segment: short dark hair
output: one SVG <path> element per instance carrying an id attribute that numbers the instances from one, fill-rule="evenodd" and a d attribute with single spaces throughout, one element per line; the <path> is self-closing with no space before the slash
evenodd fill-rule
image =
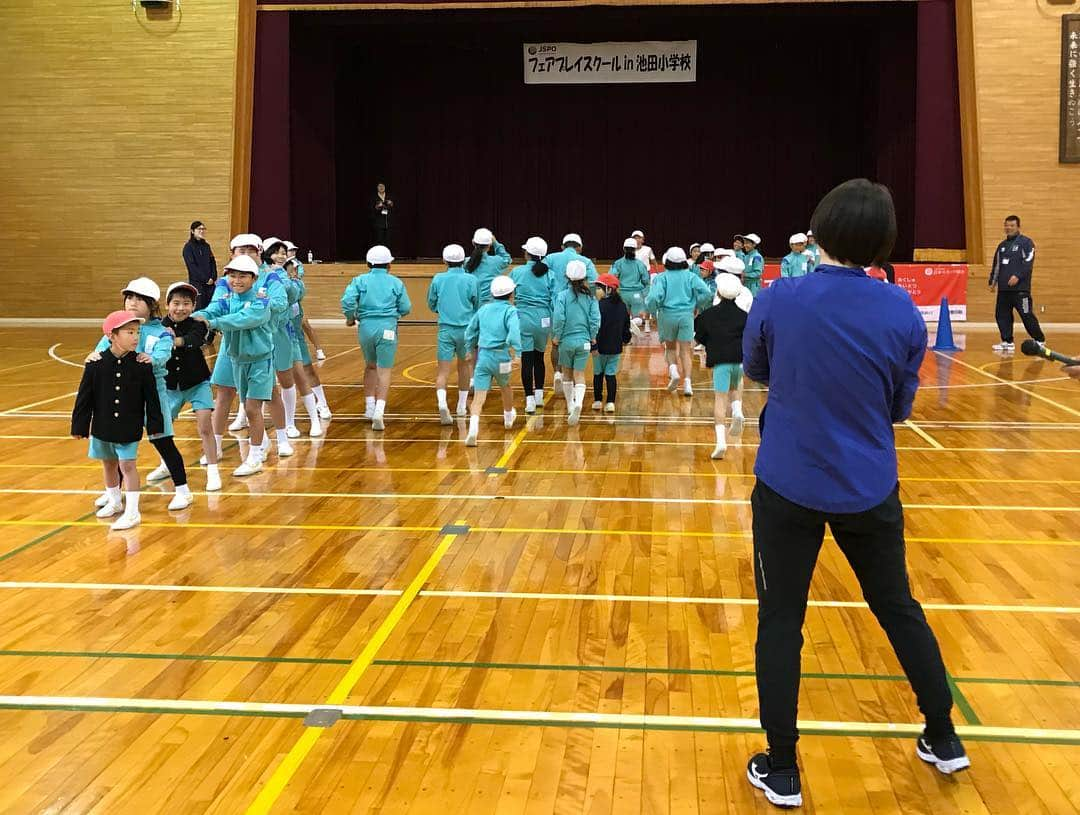
<path id="1" fill-rule="evenodd" d="M 269 246 L 261 253 L 262 259 L 265 263 L 269 264 L 273 263 L 272 256 L 279 251 L 279 248 L 287 248 L 286 244 L 282 241 L 276 241 Z"/>
<path id="2" fill-rule="evenodd" d="M 204 226 L 203 222 L 199 220 L 196 220 L 191 223 L 190 230 L 192 232 L 196 229 Z"/>
<path id="3" fill-rule="evenodd" d="M 1021 220 L 1019 216 L 1015 215 L 1010 215 L 1005 218 L 1006 222 L 1010 221 L 1014 221 L 1018 227 L 1021 225 Z"/>
<path id="4" fill-rule="evenodd" d="M 834 188 L 820 201 L 811 218 L 811 229 L 821 247 L 830 257 L 842 262 L 861 266 L 880 265 L 890 254 L 897 238 L 897 227 L 895 209 L 891 194 L 887 187 L 862 178 L 847 181 Z"/>
<path id="5" fill-rule="evenodd" d="M 190 289 L 185 286 L 178 286 L 167 295 L 167 302 L 170 303 L 173 299 L 180 298 L 185 298 L 189 300 L 193 303 L 197 303 L 197 295 Z"/>

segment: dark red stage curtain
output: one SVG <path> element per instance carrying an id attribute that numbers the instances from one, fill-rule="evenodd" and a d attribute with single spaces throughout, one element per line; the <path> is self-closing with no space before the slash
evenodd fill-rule
<path id="1" fill-rule="evenodd" d="M 249 228 L 264 237 L 274 236 L 287 237 L 291 230 L 290 215 L 290 106 L 290 15 L 286 13 L 258 14 L 256 32 L 255 83 Z"/>
<path id="2" fill-rule="evenodd" d="M 556 242 L 565 231 L 580 231 L 591 255 L 613 257 L 631 228 L 644 228 L 655 247 L 706 239 L 726 242 L 734 231 L 755 230 L 764 236 L 766 255 L 783 255 L 789 233 L 805 229 L 813 206 L 830 187 L 851 176 L 869 176 L 890 185 L 897 201 L 901 235 L 895 258 L 909 257 L 921 222 L 916 204 L 916 78 L 919 20 L 915 3 L 856 4 L 839 6 L 520 9 L 492 11 L 319 13 L 260 12 L 260 50 L 265 25 L 288 15 L 290 133 L 268 141 L 256 132 L 255 173 L 286 170 L 291 182 L 290 237 L 325 259 L 359 259 L 371 239 L 365 205 L 377 180 L 387 180 L 398 207 L 392 248 L 399 257 L 436 256 L 446 242 L 466 243 L 476 225 L 489 226 L 514 251 L 532 233 Z M 526 86 L 522 83 L 521 42 L 583 40 L 699 39 L 699 81 L 691 85 Z M 257 132 L 264 106 L 276 109 L 282 94 L 268 84 L 281 62 L 263 68 L 261 51 L 256 92 Z M 253 202 L 253 228 L 275 230 L 281 202 Z"/>

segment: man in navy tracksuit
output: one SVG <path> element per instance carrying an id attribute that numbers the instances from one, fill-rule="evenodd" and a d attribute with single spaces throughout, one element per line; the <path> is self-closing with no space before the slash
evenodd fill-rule
<path id="1" fill-rule="evenodd" d="M 1002 343 L 993 345 L 995 351 L 1010 352 L 1014 350 L 1013 335 L 1013 310 L 1018 311 L 1028 334 L 1039 343 L 1046 340 L 1035 314 L 1031 296 L 1031 280 L 1035 250 L 1034 241 L 1020 233 L 1020 218 L 1011 214 L 1004 222 L 1005 240 L 1000 243 L 995 252 L 989 280 L 990 290 L 997 288 L 995 318 L 999 328 Z"/>

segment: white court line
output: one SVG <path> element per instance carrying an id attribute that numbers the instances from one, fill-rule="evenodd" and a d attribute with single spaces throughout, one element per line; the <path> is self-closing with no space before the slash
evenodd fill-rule
<path id="1" fill-rule="evenodd" d="M 938 355 L 952 360 L 961 365 L 1008 386 L 1030 397 L 1034 398 L 1080 418 L 1080 411 L 1030 390 L 1020 387 L 1018 383 L 1005 379 L 964 361 L 950 356 L 944 352 L 934 351 Z"/>
<path id="2" fill-rule="evenodd" d="M 137 592 L 145 591 L 168 592 L 251 593 L 294 595 L 300 594 L 342 596 L 401 596 L 401 590 L 315 587 L 272 587 L 208 586 L 146 584 L 19 581 L 0 581 L 0 590 L 30 590 L 39 589 L 99 592 L 108 591 Z M 491 600 L 530 600 L 570 602 L 620 602 L 680 605 L 757 606 L 758 602 L 755 598 L 687 597 L 660 595 L 646 595 L 450 590 L 423 589 L 418 595 L 433 598 Z M 921 603 L 923 609 L 933 611 L 970 612 L 1034 613 L 1069 615 L 1080 615 L 1080 607 L 1030 605 Z M 843 609 L 869 609 L 867 603 L 861 601 L 811 600 L 807 601 L 809 607 Z"/>
<path id="3" fill-rule="evenodd" d="M 944 449 L 944 447 L 934 438 L 909 419 L 904 422 L 904 426 L 913 431 L 930 444 L 936 449 Z"/>
<path id="4" fill-rule="evenodd" d="M 51 402 L 61 399 L 77 395 L 78 390 L 72 392 L 63 394 L 53 397 L 17 407 L 0 412 L 0 417 L 8 416 L 33 407 Z"/>
<path id="5" fill-rule="evenodd" d="M 49 356 L 56 361 L 69 366 L 76 367 L 80 369 L 84 369 L 84 363 L 77 363 L 64 359 L 55 353 L 55 349 L 59 347 L 62 343 L 56 343 L 48 349 Z"/>

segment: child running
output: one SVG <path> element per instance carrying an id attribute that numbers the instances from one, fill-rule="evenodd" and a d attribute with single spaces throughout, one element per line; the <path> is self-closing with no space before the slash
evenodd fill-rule
<path id="1" fill-rule="evenodd" d="M 303 301 L 306 296 L 306 285 L 303 280 L 303 268 L 301 263 L 293 257 L 285 262 L 285 271 L 291 285 L 295 286 L 296 302 L 291 305 L 291 314 L 289 322 L 289 332 L 292 343 L 292 352 L 294 368 L 294 376 L 299 383 L 302 377 L 315 401 L 315 413 L 321 421 L 329 420 L 332 416 L 321 380 L 315 368 L 305 336 L 304 326 L 306 321 L 303 308 Z M 306 395 L 302 399 L 309 416 L 313 415 Z M 325 426 L 321 429 L 325 432 Z"/>
<path id="2" fill-rule="evenodd" d="M 620 296 L 632 318 L 631 331 L 635 334 L 641 333 L 647 319 L 645 300 L 650 278 L 648 266 L 638 257 L 639 246 L 637 237 L 626 238 L 623 244 L 623 257 L 615 261 L 610 268 L 610 274 L 618 279 Z"/>
<path id="3" fill-rule="evenodd" d="M 513 269 L 510 275 L 515 284 L 515 306 L 518 310 L 521 338 L 521 379 L 526 398 L 525 413 L 533 414 L 544 405 L 544 389 L 546 373 L 544 356 L 551 332 L 555 294 L 555 276 L 543 259 L 547 254 L 548 245 L 544 239 L 535 236 L 528 239 L 522 247 L 526 254 L 526 263 Z"/>
<path id="4" fill-rule="evenodd" d="M 736 299 L 743 287 L 734 275 L 722 271 L 717 277 L 717 294 L 713 305 L 695 319 L 695 338 L 706 348 L 706 367 L 713 370 L 714 406 L 716 445 L 711 455 L 711 459 L 723 459 L 727 448 L 725 428 L 729 403 L 732 409 L 731 436 L 740 436 L 744 421 L 739 398 L 742 376 L 742 338 L 748 314 L 736 304 Z"/>
<path id="5" fill-rule="evenodd" d="M 490 284 L 496 276 L 502 274 L 511 262 L 511 256 L 502 244 L 497 241 L 490 229 L 480 228 L 474 231 L 472 243 L 474 247 L 465 268 L 468 272 L 475 275 L 477 281 L 481 305 L 491 302 Z"/>
<path id="6" fill-rule="evenodd" d="M 683 394 L 688 397 L 693 395 L 691 375 L 692 367 L 692 342 L 694 333 L 693 323 L 695 310 L 706 307 L 711 302 L 712 294 L 701 278 L 690 272 L 686 254 L 680 247 L 671 247 L 665 254 L 665 272 L 654 279 L 647 300 L 647 308 L 657 316 L 659 338 L 665 347 L 665 357 L 668 363 L 670 379 L 667 388 L 673 392 L 677 389 L 681 378 L 683 384 Z"/>
<path id="7" fill-rule="evenodd" d="M 600 410 L 602 406 L 606 413 L 614 413 L 616 407 L 617 379 L 623 347 L 632 339 L 630 318 L 625 305 L 619 294 L 620 280 L 611 274 L 605 274 L 598 277 L 597 284 L 601 294 L 599 303 L 600 325 L 594 350 L 596 354 L 593 360 L 593 385 L 594 399 L 591 409 Z M 607 389 L 606 405 L 603 399 L 605 382 Z"/>
<path id="8" fill-rule="evenodd" d="M 448 270 L 435 275 L 429 288 L 427 299 L 429 308 L 438 315 L 436 391 L 437 407 L 442 425 L 451 425 L 453 421 L 448 405 L 446 390 L 451 362 L 457 359 L 458 389 L 457 416 L 465 416 L 470 378 L 469 349 L 465 341 L 466 329 L 479 308 L 479 290 L 477 277 L 466 273 L 463 267 L 465 256 L 464 248 L 456 243 L 443 248 L 442 256 Z"/>
<path id="9" fill-rule="evenodd" d="M 129 529 L 140 523 L 139 502 L 139 478 L 136 467 L 137 448 L 145 426 L 150 434 L 162 434 L 164 421 L 154 374 L 150 364 L 138 361 L 137 348 L 140 342 L 140 326 L 145 320 L 125 310 L 112 312 L 104 320 L 102 330 L 110 345 L 96 358 L 86 362 L 76 398 L 71 421 L 71 435 L 78 439 L 90 439 L 88 457 L 102 461 L 107 502 L 96 512 L 98 518 L 108 518 L 120 513 L 123 507 L 121 495 L 121 475 L 127 488 L 125 510 L 110 528 L 117 531 Z"/>
<path id="10" fill-rule="evenodd" d="M 512 429 L 516 416 L 509 380 L 512 366 L 511 351 L 519 350 L 521 345 L 519 317 L 516 308 L 509 302 L 516 285 L 510 276 L 497 275 L 489 286 L 492 301 L 481 307 L 471 320 L 466 330 L 466 344 L 471 349 L 476 349 L 476 362 L 474 372 L 474 391 L 468 433 L 465 440 L 466 446 L 476 446 L 482 409 L 493 379 L 501 388 L 504 428 Z"/>
<path id="11" fill-rule="evenodd" d="M 572 260 L 565 266 L 565 276 L 570 285 L 557 296 L 554 309 L 552 343 L 557 347 L 559 362 L 563 372 L 562 385 L 568 408 L 568 426 L 576 426 L 580 418 L 586 387 L 584 371 L 595 339 L 600 327 L 600 313 L 598 304 L 587 280 L 587 266 L 582 260 Z"/>

